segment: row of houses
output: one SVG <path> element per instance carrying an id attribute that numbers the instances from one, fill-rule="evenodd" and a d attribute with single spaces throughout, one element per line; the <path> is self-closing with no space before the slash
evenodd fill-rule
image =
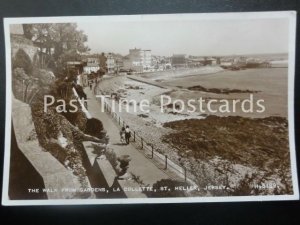
<path id="1" fill-rule="evenodd" d="M 116 65 L 116 61 L 112 55 L 112 53 L 104 54 L 104 53 L 99 57 L 85 57 L 80 61 L 70 61 L 66 62 L 66 68 L 69 70 L 76 70 L 78 74 L 85 73 L 85 74 L 98 73 L 100 70 L 102 73 L 106 73 L 111 74 L 115 73 Z"/>
<path id="2" fill-rule="evenodd" d="M 72 61 L 66 63 L 67 69 L 74 69 L 78 71 L 78 73 L 85 73 L 87 74 L 96 73 L 100 70 L 108 74 L 116 74 L 122 72 L 127 72 L 132 71 L 139 73 L 150 71 L 153 69 L 152 58 L 151 50 L 144 50 L 136 48 L 129 50 L 129 54 L 124 57 L 111 53 L 103 54 L 94 56 L 86 57 L 81 61 Z"/>
<path id="3" fill-rule="evenodd" d="M 98 71 L 101 70 L 108 74 L 116 74 L 123 71 L 127 72 L 130 71 L 141 73 L 149 71 L 153 68 L 152 63 L 152 59 L 151 50 L 144 50 L 135 48 L 129 50 L 129 54 L 124 57 L 111 53 L 103 54 L 99 56 L 87 57 L 81 61 L 66 62 L 67 69 L 76 69 L 80 73 L 84 73 L 88 74 L 100 72 Z"/>
<path id="4" fill-rule="evenodd" d="M 226 56 L 222 57 L 216 56 L 189 56 L 185 54 L 175 54 L 170 57 L 152 55 L 152 53 L 150 49 L 145 50 L 138 48 L 129 49 L 129 54 L 123 57 L 123 56 L 111 53 L 97 55 L 93 57 L 87 57 L 79 62 L 67 62 L 67 68 L 78 69 L 78 74 L 81 73 L 90 74 L 99 72 L 108 74 L 131 73 L 139 73 L 161 71 L 170 69 L 185 68 L 192 68 L 204 66 L 220 66 L 224 68 L 240 68 L 263 67 L 270 67 L 270 63 L 264 59 L 242 56 L 234 56 L 230 57 Z"/>
<path id="5" fill-rule="evenodd" d="M 276 57 L 271 55 L 265 56 L 225 56 L 221 57 L 211 56 L 204 57 L 192 56 L 187 56 L 183 54 L 172 55 L 170 62 L 171 61 L 172 68 L 176 68 L 187 67 L 187 68 L 204 66 L 210 65 L 211 66 L 218 66 L 222 67 L 226 69 L 233 69 L 254 68 L 287 67 L 287 62 L 285 58 L 276 59 Z"/>
<path id="6" fill-rule="evenodd" d="M 188 56 L 184 54 L 174 54 L 171 58 L 171 64 L 173 68 L 188 67 L 195 67 L 211 65 L 219 65 L 221 61 L 221 58 L 219 57 L 202 57 L 192 56 Z"/>
<path id="7" fill-rule="evenodd" d="M 124 57 L 122 69 L 125 70 L 129 70 L 134 71 L 138 73 L 149 72 L 168 70 L 173 68 L 192 67 L 211 65 L 215 65 L 220 64 L 220 58 L 216 57 L 215 58 L 209 57 L 189 57 L 184 54 L 175 54 L 171 57 L 157 56 L 152 55 L 151 50 L 144 50 L 139 48 L 129 49 L 129 54 Z"/>

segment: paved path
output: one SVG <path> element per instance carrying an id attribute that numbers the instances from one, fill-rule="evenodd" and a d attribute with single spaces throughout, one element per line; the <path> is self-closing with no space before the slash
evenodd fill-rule
<path id="1" fill-rule="evenodd" d="M 89 88 L 85 88 L 85 93 L 87 94 L 88 104 L 88 110 L 92 117 L 96 118 L 102 121 L 104 128 L 107 132 L 110 138 L 110 142 L 109 147 L 113 149 L 117 156 L 124 155 L 129 155 L 132 160 L 130 161 L 129 166 L 128 172 L 132 172 L 135 176 L 139 176 L 141 181 L 146 185 L 148 184 L 151 185 L 162 179 L 169 179 L 169 176 L 157 167 L 152 163 L 141 153 L 131 144 L 127 145 L 123 145 L 120 143 L 119 128 L 116 124 L 111 117 L 104 112 L 101 112 L 101 103 L 98 101 Z"/>

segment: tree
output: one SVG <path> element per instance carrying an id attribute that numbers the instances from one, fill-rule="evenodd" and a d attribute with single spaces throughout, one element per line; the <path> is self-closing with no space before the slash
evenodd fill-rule
<path id="1" fill-rule="evenodd" d="M 103 77 L 101 76 L 105 75 L 106 71 L 104 68 L 100 68 L 97 72 L 97 76 L 99 77 Z"/>
<path id="2" fill-rule="evenodd" d="M 107 70 L 107 63 L 106 65 L 107 61 L 107 58 L 103 52 L 102 52 L 100 56 L 99 57 L 100 67 L 106 70 Z"/>
<path id="3" fill-rule="evenodd" d="M 66 69 L 65 66 L 68 61 L 81 61 L 81 56 L 76 50 L 72 49 L 71 50 L 67 50 L 61 54 L 55 62 L 56 62 L 56 67 L 55 65 L 54 71 L 58 74 L 63 73 L 61 74 L 73 75 L 78 74 L 77 71 L 72 71 L 69 69 L 68 68 L 65 72 L 64 70 Z"/>
<path id="4" fill-rule="evenodd" d="M 33 68 L 32 63 L 30 58 L 27 54 L 23 49 L 19 49 L 16 54 L 13 61 L 13 66 L 12 64 L 13 69 L 18 68 L 23 68 L 26 74 L 30 75 L 32 72 Z"/>
<path id="5" fill-rule="evenodd" d="M 65 55 L 70 53 L 72 54 L 79 55 L 80 53 L 88 51 L 89 49 L 85 44 L 87 37 L 82 30 L 77 30 L 77 23 L 44 23 L 42 24 L 33 24 L 30 26 L 23 24 L 26 28 L 27 37 L 32 36 L 32 40 L 40 49 L 41 54 L 48 56 L 46 60 L 47 62 L 42 63 L 50 66 L 48 62 L 55 61 L 51 64 L 55 67 L 51 69 L 58 70 L 62 70 L 65 62 L 64 58 L 66 58 Z M 45 56 L 40 57 L 45 60 Z M 30 28 L 30 32 L 28 31 Z"/>
<path id="6" fill-rule="evenodd" d="M 32 40 L 33 35 L 31 31 L 32 29 L 32 24 L 24 24 L 22 25 L 25 38 L 30 39 L 28 40 Z"/>

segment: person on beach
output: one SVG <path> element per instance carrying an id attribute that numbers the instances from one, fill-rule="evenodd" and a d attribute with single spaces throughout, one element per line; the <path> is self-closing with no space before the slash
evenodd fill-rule
<path id="1" fill-rule="evenodd" d="M 122 127 L 121 131 L 120 132 L 120 139 L 121 143 L 125 143 L 125 127 Z"/>
<path id="2" fill-rule="evenodd" d="M 131 133 L 128 125 L 127 124 L 125 131 L 125 136 L 126 144 L 129 144 L 129 140 L 131 136 Z"/>

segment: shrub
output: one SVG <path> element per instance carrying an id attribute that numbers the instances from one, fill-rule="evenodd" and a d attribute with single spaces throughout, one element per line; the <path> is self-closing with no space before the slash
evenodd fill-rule
<path id="1" fill-rule="evenodd" d="M 94 136 L 100 138 L 100 139 L 105 137 L 106 134 L 103 129 L 103 125 L 101 121 L 95 118 L 92 118 L 87 120 L 85 133 L 89 135 Z"/>
<path id="2" fill-rule="evenodd" d="M 13 69 L 18 68 L 23 68 L 26 74 L 30 75 L 32 72 L 33 68 L 31 60 L 27 53 L 22 49 L 19 49 L 16 54 L 13 63 Z"/>
<path id="3" fill-rule="evenodd" d="M 117 169 L 118 162 L 117 160 L 117 156 L 116 154 L 112 149 L 108 148 L 107 150 L 106 148 L 105 155 L 107 159 L 111 164 L 116 171 Z"/>

